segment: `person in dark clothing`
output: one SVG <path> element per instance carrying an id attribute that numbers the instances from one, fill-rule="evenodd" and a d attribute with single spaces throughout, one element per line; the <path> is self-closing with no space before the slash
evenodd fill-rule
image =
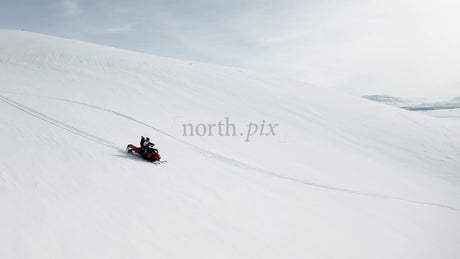
<path id="1" fill-rule="evenodd" d="M 154 144 L 149 141 L 151 140 L 147 137 L 148 138 L 144 138 L 143 136 L 141 136 L 140 147 L 143 154 L 145 154 L 145 153 L 147 149 L 150 145 L 154 146 Z"/>

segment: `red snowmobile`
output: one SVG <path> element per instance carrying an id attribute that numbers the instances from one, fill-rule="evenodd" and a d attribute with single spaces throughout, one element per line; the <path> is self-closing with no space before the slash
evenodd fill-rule
<path id="1" fill-rule="evenodd" d="M 161 161 L 161 157 L 156 148 L 155 149 L 151 143 L 147 147 L 143 148 L 137 147 L 131 144 L 129 144 L 126 149 L 128 153 L 136 153 L 145 159 L 151 162 L 158 163 L 162 163 L 167 161 Z"/>

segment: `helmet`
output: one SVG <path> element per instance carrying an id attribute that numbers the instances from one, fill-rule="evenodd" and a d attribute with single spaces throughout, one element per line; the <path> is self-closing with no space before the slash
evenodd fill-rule
<path id="1" fill-rule="evenodd" d="M 151 140 L 147 137 L 146 140 L 147 141 Z"/>

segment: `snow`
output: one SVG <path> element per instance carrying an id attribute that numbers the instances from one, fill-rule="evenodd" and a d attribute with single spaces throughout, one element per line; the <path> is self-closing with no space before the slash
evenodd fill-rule
<path id="1" fill-rule="evenodd" d="M 0 34 L 0 142 L 0 258 L 460 258 L 460 224 L 460 120 L 435 118 L 290 80 L 239 69 L 152 56 L 103 46 L 26 32 L 2 30 Z M 216 124 L 228 118 L 244 136 L 200 136 L 183 136 L 183 124 Z M 130 143 L 137 145 L 141 135 L 150 137 L 168 164 L 155 166 L 125 152 L 124 148 Z M 246 143 L 247 125 L 251 122 L 259 124 L 278 124 L 275 136 L 254 136 Z"/>

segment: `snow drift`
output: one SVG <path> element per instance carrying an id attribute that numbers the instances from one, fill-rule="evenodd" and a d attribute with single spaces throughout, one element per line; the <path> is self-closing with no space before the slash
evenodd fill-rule
<path id="1" fill-rule="evenodd" d="M 18 31 L 0 31 L 0 195 L 0 257 L 5 258 L 425 258 L 458 258 L 460 237 L 460 123 L 455 120 L 434 118 L 319 88 L 298 82 L 238 69 L 152 56 L 93 44 Z M 128 143 L 137 144 L 141 135 L 149 136 L 169 164 L 156 166 L 125 153 L 124 148 Z M 237 136 L 220 136 L 214 126 L 214 133 L 201 136 L 184 135 L 184 125 L 217 124 L 227 119 L 236 126 Z M 256 134 L 246 142 L 247 127 L 251 124 L 277 124 L 275 135 Z"/>

